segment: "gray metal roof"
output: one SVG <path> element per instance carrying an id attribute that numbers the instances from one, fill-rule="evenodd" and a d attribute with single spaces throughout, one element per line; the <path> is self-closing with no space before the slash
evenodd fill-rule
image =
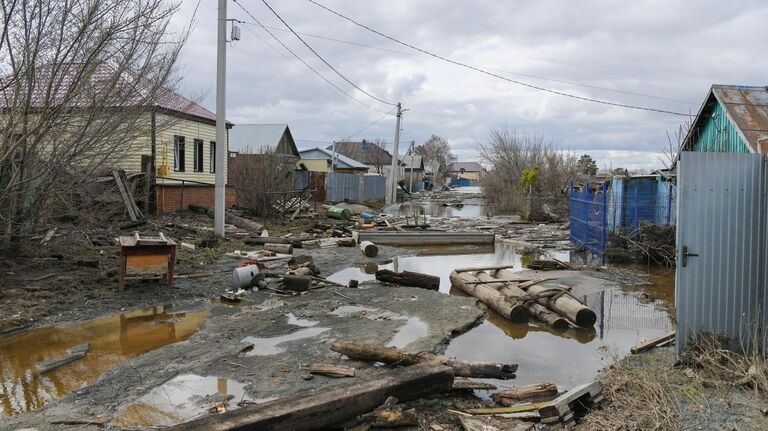
<path id="1" fill-rule="evenodd" d="M 465 172 L 480 172 L 484 170 L 483 166 L 477 162 L 455 162 L 450 165 L 449 171 L 456 172 L 461 171 L 463 168 Z"/>
<path id="2" fill-rule="evenodd" d="M 414 170 L 424 170 L 423 161 L 423 157 L 420 155 L 406 155 L 399 158 L 402 165 L 404 169 L 409 170 L 413 169 Z"/>
<path id="3" fill-rule="evenodd" d="M 256 154 L 260 154 L 266 151 L 276 151 L 285 137 L 287 140 L 287 147 L 283 153 L 291 155 L 298 156 L 299 154 L 287 124 L 239 124 L 230 130 L 229 134 L 230 144 L 230 149 L 234 151 L 240 151 L 247 147 Z"/>
<path id="4" fill-rule="evenodd" d="M 688 133 L 685 140 L 685 147 L 689 146 L 696 130 L 702 125 L 707 116 L 706 116 L 715 100 L 723 107 L 730 120 L 738 129 L 743 140 L 753 152 L 759 152 L 758 144 L 768 150 L 768 87 L 760 86 L 713 85 L 708 95 L 698 113 L 695 121 Z"/>
<path id="5" fill-rule="evenodd" d="M 364 164 L 343 155 L 320 147 L 299 151 L 301 159 L 308 160 L 329 160 L 333 159 L 335 153 L 336 168 L 342 168 L 363 169 L 367 170 L 369 167 Z"/>

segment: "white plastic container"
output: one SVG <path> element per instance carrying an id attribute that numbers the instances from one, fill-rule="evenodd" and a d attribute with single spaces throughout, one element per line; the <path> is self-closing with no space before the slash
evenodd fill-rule
<path id="1" fill-rule="evenodd" d="M 251 287 L 255 285 L 259 278 L 259 270 L 258 266 L 254 265 L 248 265 L 250 266 L 236 268 L 233 272 L 233 287 L 237 289 L 246 289 Z"/>

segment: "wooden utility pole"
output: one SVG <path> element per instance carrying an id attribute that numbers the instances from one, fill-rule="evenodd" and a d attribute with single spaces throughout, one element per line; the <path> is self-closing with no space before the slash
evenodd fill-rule
<path id="1" fill-rule="evenodd" d="M 398 156 L 399 148 L 400 127 L 401 119 L 403 111 L 400 103 L 397 104 L 396 127 L 392 155 L 392 161 L 389 182 L 388 180 L 387 194 L 385 204 L 390 205 L 396 202 L 397 175 L 399 158 Z"/>

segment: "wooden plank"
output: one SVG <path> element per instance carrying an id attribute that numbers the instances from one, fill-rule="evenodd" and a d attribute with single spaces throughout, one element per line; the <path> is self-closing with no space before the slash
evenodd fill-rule
<path id="1" fill-rule="evenodd" d="M 506 414 L 526 412 L 537 410 L 541 408 L 549 406 L 549 402 L 540 402 L 538 403 L 523 403 L 512 406 L 491 408 L 482 408 L 466 410 L 466 413 L 477 415 L 485 415 Z"/>
<path id="2" fill-rule="evenodd" d="M 529 385 L 501 391 L 493 394 L 493 399 L 501 404 L 509 406 L 517 404 L 523 400 L 536 401 L 541 401 L 550 400 L 558 396 L 558 390 L 555 384 L 547 382 L 543 382 Z"/>
<path id="3" fill-rule="evenodd" d="M 435 365 L 416 365 L 408 368 L 383 371 L 367 382 L 319 388 L 319 390 L 307 391 L 287 398 L 252 406 L 245 407 L 219 415 L 205 417 L 172 427 L 166 429 L 173 431 L 191 431 L 268 430 L 277 431 L 321 429 L 332 426 L 374 410 L 386 401 L 391 395 L 402 401 L 408 401 L 449 390 L 453 382 L 453 373 L 450 367 Z"/>
<path id="4" fill-rule="evenodd" d="M 643 341 L 631 349 L 631 353 L 634 354 L 640 353 L 651 349 L 659 345 L 674 339 L 676 334 L 674 331 L 672 331 L 655 338 Z"/>
<path id="5" fill-rule="evenodd" d="M 512 282 L 517 283 L 523 282 L 532 281 L 532 279 L 493 279 L 495 280 L 482 281 L 478 281 L 464 282 L 467 284 L 489 284 L 504 283 L 508 283 Z"/>
<path id="6" fill-rule="evenodd" d="M 514 268 L 514 265 L 496 265 L 494 266 L 478 267 L 458 268 L 453 271 L 457 273 L 468 272 L 482 271 L 491 270 L 499 270 L 503 269 Z"/>
<path id="7" fill-rule="evenodd" d="M 144 215 L 143 214 L 136 203 L 135 199 L 131 191 L 130 186 L 128 179 L 124 170 L 118 170 L 119 174 L 129 199 L 130 204 L 133 208 L 134 212 L 138 218 L 143 219 Z"/>
<path id="8" fill-rule="evenodd" d="M 579 386 L 565 393 L 538 409 L 544 423 L 558 422 L 561 418 L 566 421 L 564 417 L 570 413 L 570 409 L 569 404 L 584 396 L 589 394 L 590 397 L 595 397 L 601 392 L 601 388 L 598 382 L 591 382 Z"/>
<path id="9" fill-rule="evenodd" d="M 115 181 L 119 191 L 121 195 L 125 206 L 132 221 L 138 221 L 138 218 L 131 203 L 127 192 L 123 183 L 120 175 L 118 170 L 113 170 L 113 177 Z"/>
<path id="10" fill-rule="evenodd" d="M 307 371 L 312 374 L 318 374 L 327 376 L 332 377 L 355 377 L 356 373 L 355 368 L 336 365 L 332 364 L 316 363 L 312 363 L 307 367 Z"/>
<path id="11" fill-rule="evenodd" d="M 67 356 L 60 358 L 53 359 L 41 362 L 36 365 L 38 372 L 46 372 L 75 361 L 84 357 L 90 350 L 90 344 L 82 344 L 73 347 L 67 350 Z"/>

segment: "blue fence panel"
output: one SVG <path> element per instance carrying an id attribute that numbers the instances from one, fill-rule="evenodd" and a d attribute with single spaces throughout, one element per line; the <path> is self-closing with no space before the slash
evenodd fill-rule
<path id="1" fill-rule="evenodd" d="M 327 186 L 326 201 L 331 202 L 354 201 L 359 201 L 360 180 L 361 182 L 360 175 L 348 173 L 328 173 L 327 178 Z"/>
<path id="2" fill-rule="evenodd" d="M 607 192 L 607 212 L 606 217 L 608 230 L 613 231 L 621 228 L 622 224 L 624 197 L 624 192 L 625 178 L 615 177 L 612 180 Z"/>
<path id="3" fill-rule="evenodd" d="M 597 193 L 590 190 L 588 183 L 583 191 L 576 191 L 571 184 L 570 193 L 570 217 L 570 238 L 573 243 L 600 257 L 604 263 L 606 238 L 606 204 L 607 192 L 606 184 L 602 186 L 601 193 Z"/>
<path id="4" fill-rule="evenodd" d="M 416 192 L 423 191 L 424 189 L 424 182 L 422 182 L 421 181 L 413 184 L 413 188 L 412 192 Z"/>
<path id="5" fill-rule="evenodd" d="M 368 200 L 381 199 L 385 198 L 386 192 L 386 177 L 382 176 L 370 176 L 364 176 L 364 200 Z"/>
<path id="6" fill-rule="evenodd" d="M 451 185 L 457 187 L 465 187 L 470 186 L 471 182 L 471 180 L 462 178 L 452 178 L 451 181 Z"/>
<path id="7" fill-rule="evenodd" d="M 676 225 L 676 201 L 677 187 L 671 182 L 665 182 L 660 180 L 657 184 L 656 203 L 656 224 L 671 225 Z"/>

